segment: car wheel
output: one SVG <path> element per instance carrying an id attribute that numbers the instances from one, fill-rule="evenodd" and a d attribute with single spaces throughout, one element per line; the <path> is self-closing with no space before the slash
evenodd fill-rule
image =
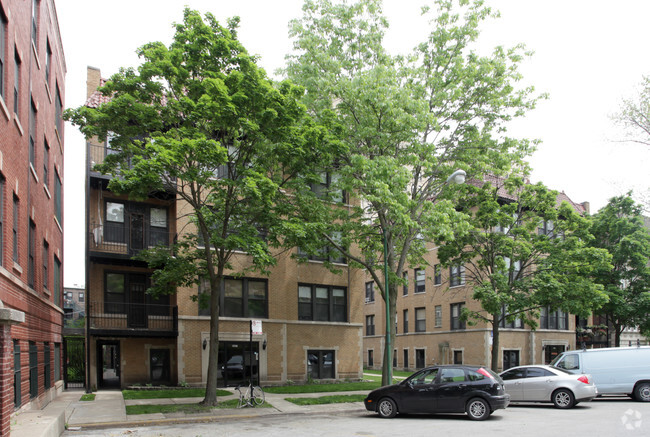
<path id="1" fill-rule="evenodd" d="M 650 402 L 650 383 L 646 382 L 638 383 L 634 390 L 635 400 L 642 402 Z"/>
<path id="2" fill-rule="evenodd" d="M 564 389 L 559 389 L 552 393 L 552 401 L 556 408 L 565 409 L 572 408 L 575 404 L 575 399 L 573 394 L 570 390 Z"/>
<path id="3" fill-rule="evenodd" d="M 379 401 L 377 411 L 382 418 L 392 418 L 396 416 L 397 412 L 397 407 L 395 403 L 392 399 L 388 398 L 384 398 Z"/>
<path id="4" fill-rule="evenodd" d="M 473 420 L 481 421 L 486 419 L 490 416 L 491 412 L 489 404 L 484 399 L 480 398 L 473 398 L 467 403 L 466 408 L 466 412 L 469 418 Z"/>

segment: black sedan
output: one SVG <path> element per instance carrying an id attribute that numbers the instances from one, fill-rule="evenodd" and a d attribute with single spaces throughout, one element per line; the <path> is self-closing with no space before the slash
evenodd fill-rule
<path id="1" fill-rule="evenodd" d="M 400 413 L 408 414 L 413 413 L 427 414 L 438 413 L 466 413 L 471 420 L 486 420 L 495 409 L 507 408 L 511 397 L 505 392 L 503 382 L 499 376 L 491 370 L 485 367 L 453 365 L 430 367 L 420 370 L 399 384 L 384 387 L 371 391 L 364 401 L 365 406 L 368 411 L 377 412 L 381 417 L 391 418 Z"/>

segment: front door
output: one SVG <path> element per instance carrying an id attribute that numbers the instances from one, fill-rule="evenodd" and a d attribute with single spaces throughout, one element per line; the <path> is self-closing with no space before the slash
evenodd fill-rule
<path id="1" fill-rule="evenodd" d="M 259 376 L 258 372 L 259 366 L 259 343 L 253 342 L 252 357 L 249 342 L 230 342 L 220 341 L 219 345 L 218 366 L 219 370 L 218 385 L 222 387 L 242 385 L 248 384 L 250 378 L 254 384 L 259 384 Z"/>
<path id="2" fill-rule="evenodd" d="M 97 355 L 98 387 L 104 389 L 119 389 L 121 386 L 120 363 L 120 346 L 119 341 L 100 341 L 97 342 Z"/>
<path id="3" fill-rule="evenodd" d="M 512 367 L 519 366 L 519 350 L 503 350 L 503 370 L 506 370 Z"/>
<path id="4" fill-rule="evenodd" d="M 145 248 L 144 237 L 145 239 L 144 226 L 145 221 L 144 214 L 137 212 L 131 212 L 130 215 L 130 248 L 132 254 L 136 253 Z"/>

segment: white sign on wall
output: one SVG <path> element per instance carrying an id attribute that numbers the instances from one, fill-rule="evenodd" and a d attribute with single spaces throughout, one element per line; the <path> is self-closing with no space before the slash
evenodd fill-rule
<path id="1" fill-rule="evenodd" d="M 252 320 L 251 323 L 251 331 L 253 335 L 262 335 L 262 320 Z"/>

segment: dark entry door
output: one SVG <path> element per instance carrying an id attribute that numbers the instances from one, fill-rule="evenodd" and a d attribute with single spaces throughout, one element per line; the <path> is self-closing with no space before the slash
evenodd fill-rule
<path id="1" fill-rule="evenodd" d="M 64 376 L 65 388 L 83 388 L 85 385 L 85 339 L 82 337 L 64 337 Z"/>
<path id="2" fill-rule="evenodd" d="M 97 355 L 98 387 L 106 389 L 111 388 L 119 389 L 121 386 L 120 363 L 120 345 L 118 341 L 100 341 L 97 342 Z"/>
<path id="3" fill-rule="evenodd" d="M 131 253 L 137 253 L 145 247 L 144 240 L 145 242 L 144 222 L 145 224 L 144 214 L 137 212 L 131 212 L 130 215 L 130 245 Z"/>
<path id="4" fill-rule="evenodd" d="M 134 274 L 129 276 L 128 287 L 129 291 L 128 318 L 128 327 L 138 329 L 147 328 L 147 322 L 148 320 L 146 308 L 146 276 Z"/>
<path id="5" fill-rule="evenodd" d="M 259 346 L 257 342 L 253 342 L 252 364 L 251 365 L 250 342 L 222 342 L 219 343 L 219 351 L 218 364 L 219 370 L 218 385 L 222 387 L 233 386 L 248 384 L 251 377 L 254 384 L 259 384 L 259 376 L 258 372 L 259 366 Z"/>

